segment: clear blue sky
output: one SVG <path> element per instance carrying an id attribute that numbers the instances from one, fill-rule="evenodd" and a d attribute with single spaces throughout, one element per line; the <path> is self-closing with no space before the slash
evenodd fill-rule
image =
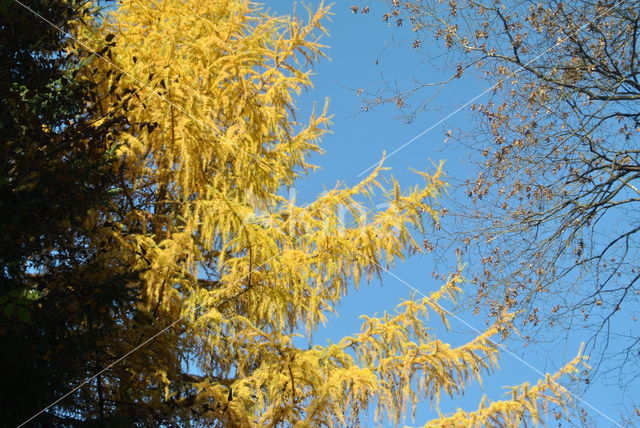
<path id="1" fill-rule="evenodd" d="M 394 106 L 381 107 L 365 113 L 361 112 L 362 103 L 354 89 L 376 90 L 384 83 L 397 81 L 402 88 L 410 87 L 413 76 L 425 81 L 438 81 L 454 71 L 438 69 L 437 64 L 424 63 L 410 46 L 414 36 L 409 30 L 383 24 L 381 16 L 385 11 L 380 3 L 371 1 L 369 15 L 354 15 L 350 9 L 351 3 L 341 2 L 334 4 L 332 21 L 325 22 L 330 34 L 324 40 L 330 60 L 321 60 L 315 69 L 314 88 L 299 98 L 298 105 L 302 112 L 309 112 L 314 102 L 321 106 L 327 96 L 330 100 L 330 111 L 334 116 L 330 135 L 323 139 L 324 156 L 312 156 L 312 162 L 320 166 L 321 170 L 300 181 L 295 187 L 298 202 L 312 201 L 317 194 L 339 181 L 352 185 L 359 181 L 357 175 L 380 159 L 383 151 L 390 153 L 487 88 L 487 82 L 465 78 L 443 92 L 410 126 L 397 119 L 399 112 Z M 404 186 L 420 182 L 408 168 L 423 169 L 432 167 L 432 161 L 446 160 L 446 173 L 459 179 L 473 173 L 466 153 L 442 148 L 446 129 L 465 128 L 471 122 L 468 109 L 464 109 L 400 151 L 385 163 Z M 340 316 L 332 319 L 314 338 L 314 343 L 323 344 L 359 330 L 359 315 L 390 311 L 402 300 L 411 296 L 411 289 L 390 275 L 384 275 L 382 285 L 376 282 L 348 295 L 339 309 Z M 500 371 L 486 378 L 484 386 L 472 386 L 464 397 L 453 401 L 444 399 L 441 409 L 445 412 L 453 411 L 458 407 L 473 411 L 484 393 L 492 400 L 503 398 L 503 385 L 515 385 L 525 381 L 534 382 L 541 377 L 531 368 L 509 355 L 503 353 Z M 513 346 L 514 352 L 540 371 L 553 371 L 575 355 L 582 337 L 578 331 L 567 342 L 563 338 L 544 347 L 533 346 L 524 351 Z M 430 276 L 435 264 L 429 256 L 419 256 L 395 267 L 393 273 L 422 292 L 429 293 L 441 284 Z M 619 404 L 620 396 L 617 387 L 595 384 L 582 398 L 617 421 L 624 410 Z M 475 332 L 459 322 L 452 320 L 453 332 L 443 332 L 438 324 L 434 324 L 442 339 L 457 343 L 474 338 Z M 280 14 L 291 14 L 295 3 L 290 0 L 275 0 L 266 3 L 271 10 Z M 427 402 L 418 408 L 414 425 L 419 425 L 436 415 Z M 467 313 L 459 313 L 461 318 L 481 330 L 486 321 Z M 616 426 L 594 412 L 590 412 L 596 427 Z M 439 47 L 434 44 L 432 53 L 437 54 Z M 404 423 L 414 426 L 410 416 Z M 547 426 L 556 426 L 555 421 L 550 420 Z M 305 12 L 297 1 L 299 13 Z M 456 265 L 453 254 L 450 264 Z M 306 4 L 318 5 L 318 0 Z"/>

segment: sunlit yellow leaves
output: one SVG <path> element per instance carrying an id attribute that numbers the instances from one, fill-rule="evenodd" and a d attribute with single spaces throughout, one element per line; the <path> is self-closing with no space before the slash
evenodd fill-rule
<path id="1" fill-rule="evenodd" d="M 538 381 L 533 387 L 526 383 L 511 388 L 511 399 L 487 403 L 484 399 L 478 410 L 471 412 L 460 410 L 453 414 L 431 421 L 424 425 L 425 428 L 448 427 L 469 427 L 502 426 L 512 428 L 520 427 L 525 420 L 537 424 L 543 423 L 550 405 L 566 408 L 567 404 L 571 402 L 571 396 L 565 388 L 558 384 L 559 378 L 564 375 L 570 375 L 579 371 L 578 367 L 583 365 L 584 357 L 579 355 L 553 375 L 547 375 L 546 379 Z"/>
<path id="2" fill-rule="evenodd" d="M 98 33 L 115 34 L 111 56 L 113 63 L 95 63 L 104 77 L 116 66 L 127 70 L 116 89 L 110 92 L 111 78 L 104 83 L 103 110 L 121 109 L 124 93 L 135 93 L 126 112 L 130 127 L 121 144 L 117 169 L 124 176 L 123 213 L 112 232 L 128 249 L 136 267 L 144 271 L 140 307 L 157 326 L 172 326 L 163 333 L 163 347 L 153 352 L 166 353 L 169 362 L 154 372 L 166 401 L 181 409 L 197 408 L 203 420 L 236 427 L 291 426 L 356 426 L 361 414 L 374 404 L 379 419 L 387 415 L 396 423 L 404 412 L 426 398 L 437 404 L 441 394 L 459 395 L 470 380 L 479 380 L 482 373 L 497 366 L 497 349 L 491 338 L 500 330 L 502 320 L 467 344 L 455 348 L 437 339 L 425 325 L 431 312 L 447 323 L 450 314 L 438 302 L 443 298 L 455 299 L 460 290 L 461 275 L 453 275 L 443 288 L 428 297 L 404 302 L 395 313 L 363 318 L 361 332 L 325 347 L 302 349 L 296 345 L 296 331 L 312 335 L 350 290 L 380 274 L 382 269 L 422 249 L 417 236 L 439 220 L 436 199 L 445 189 L 441 164 L 429 172 L 416 171 L 422 184 L 406 190 L 395 179 L 385 177 L 382 163 L 353 188 L 339 184 L 304 206 L 281 195 L 301 175 L 314 170 L 307 156 L 320 151 L 319 142 L 329 124 L 327 105 L 303 122 L 295 118 L 294 96 L 311 85 L 311 68 L 323 48 L 317 39 L 329 9 L 322 5 L 310 11 L 308 20 L 270 16 L 254 4 L 242 0 L 170 1 L 127 0 L 101 23 Z M 87 44 L 95 43 L 95 32 L 82 35 Z M 183 373 L 187 361 L 200 376 Z M 379 198 L 381 209 L 373 210 L 368 203 Z"/>

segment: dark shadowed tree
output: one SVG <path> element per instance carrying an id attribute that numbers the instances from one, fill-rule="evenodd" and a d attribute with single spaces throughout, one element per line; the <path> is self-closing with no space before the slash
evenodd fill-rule
<path id="1" fill-rule="evenodd" d="M 97 122 L 95 85 L 82 76 L 95 58 L 71 47 L 69 35 L 80 22 L 94 20 L 98 10 L 85 1 L 43 0 L 26 3 L 30 10 L 15 2 L 2 2 L 0 14 L 0 205 L 0 362 L 2 369 L 0 388 L 4 424 L 15 426 L 45 407 L 96 371 L 111 357 L 104 343 L 118 328 L 115 314 L 126 309 L 134 299 L 126 286 L 135 280 L 136 272 L 124 271 L 124 263 L 107 255 L 118 245 L 105 238 L 104 229 L 110 227 L 105 214 L 118 198 L 118 175 L 113 166 L 116 137 L 125 124 L 117 111 Z M 36 420 L 40 426 L 73 425 L 73 411 L 81 411 L 86 419 L 99 418 L 102 403 L 98 403 L 100 385 L 98 380 L 93 396 L 75 394 L 64 409 L 48 412 Z M 37 13 L 51 22 L 46 22 Z"/>

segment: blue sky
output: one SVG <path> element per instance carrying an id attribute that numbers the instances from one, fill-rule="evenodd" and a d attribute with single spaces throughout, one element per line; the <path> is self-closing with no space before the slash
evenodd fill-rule
<path id="1" fill-rule="evenodd" d="M 362 100 L 354 91 L 359 88 L 371 91 L 381 88 L 384 81 L 407 89 L 414 78 L 423 81 L 439 81 L 453 73 L 434 62 L 426 62 L 410 47 L 414 36 L 408 29 L 385 25 L 380 18 L 384 11 L 380 3 L 371 2 L 369 15 L 353 14 L 350 9 L 351 3 L 342 2 L 332 5 L 333 19 L 325 23 L 330 35 L 322 40 L 330 47 L 326 52 L 331 60 L 321 60 L 315 69 L 314 88 L 298 98 L 298 106 L 303 114 L 308 113 L 314 104 L 322 107 L 325 97 L 330 99 L 330 111 L 334 116 L 330 134 L 322 142 L 325 155 L 313 155 L 311 161 L 322 168 L 298 182 L 295 187 L 298 203 L 313 200 L 317 194 L 341 181 L 351 186 L 359 181 L 358 174 L 380 160 L 383 152 L 390 153 L 435 124 L 488 87 L 489 83 L 466 76 L 444 91 L 409 125 L 397 119 L 399 112 L 395 106 L 386 105 L 367 112 L 361 112 Z M 431 130 L 387 160 L 386 164 L 403 185 L 420 184 L 420 179 L 408 169 L 432 169 L 434 163 L 444 159 L 448 176 L 463 179 L 474 172 L 468 161 L 468 153 L 447 147 L 444 141 L 445 130 L 468 127 L 472 120 L 469 109 L 463 109 Z M 401 300 L 411 297 L 412 290 L 392 275 L 384 275 L 382 283 L 377 282 L 347 295 L 339 309 L 339 317 L 333 318 L 313 338 L 319 345 L 359 330 L 359 315 L 391 311 Z M 483 393 L 491 399 L 503 399 L 503 385 L 515 385 L 525 381 L 534 382 L 541 377 L 535 370 L 510 355 L 502 354 L 500 371 L 487 377 L 483 386 L 472 386 L 464 397 L 443 401 L 441 411 L 448 412 L 460 407 L 469 410 L 475 409 Z M 582 337 L 578 331 L 568 339 L 527 348 L 525 352 L 512 345 L 515 354 L 540 371 L 551 372 L 576 355 Z M 410 259 L 392 270 L 395 275 L 422 292 L 429 293 L 441 284 L 430 275 L 437 268 L 429 254 Z M 624 409 L 618 404 L 620 396 L 616 387 L 597 384 L 588 390 L 583 399 L 616 421 Z M 437 323 L 433 326 L 443 339 L 457 344 L 472 338 L 477 334 L 459 321 L 452 320 L 453 332 L 445 332 Z M 275 0 L 266 3 L 271 10 L 279 14 L 291 14 L 296 2 L 298 12 L 305 12 L 298 1 Z M 415 425 L 419 425 L 436 415 L 427 402 L 417 409 Z M 486 321 L 467 313 L 458 313 L 462 319 L 482 331 Z M 595 412 L 590 412 L 596 427 L 616 426 Z M 439 46 L 426 46 L 423 40 L 423 46 L 434 56 L 438 55 Z M 452 259 L 444 262 L 453 266 L 457 262 L 452 254 Z M 550 420 L 547 425 L 556 426 L 555 421 Z M 414 425 L 409 417 L 404 423 Z M 318 5 L 318 0 L 306 4 Z"/>

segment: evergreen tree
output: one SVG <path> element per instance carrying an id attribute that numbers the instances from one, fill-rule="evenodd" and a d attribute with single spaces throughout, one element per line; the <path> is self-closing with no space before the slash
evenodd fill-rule
<path id="1" fill-rule="evenodd" d="M 3 409 L 3 424 L 15 426 L 95 372 L 103 348 L 99 342 L 114 331 L 113 307 L 129 304 L 136 297 L 124 286 L 135 278 L 135 271 L 121 269 L 120 261 L 99 256 L 110 245 L 101 237 L 102 247 L 97 246 L 98 231 L 105 223 L 96 214 L 111 205 L 117 180 L 113 167 L 116 138 L 124 118 L 115 111 L 99 124 L 95 123 L 96 86 L 78 73 L 92 62 L 91 56 L 72 51 L 68 34 L 82 22 L 94 19 L 98 10 L 81 0 L 42 0 L 29 2 L 27 8 L 11 1 L 0 12 L 0 207 L 0 359 L 3 374 L 0 383 L 0 399 Z M 64 423 L 68 414 L 54 413 L 38 419 L 41 425 Z M 74 406 L 81 408 L 84 398 L 79 398 Z M 44 22 L 37 14 L 47 18 L 51 23 Z"/>

